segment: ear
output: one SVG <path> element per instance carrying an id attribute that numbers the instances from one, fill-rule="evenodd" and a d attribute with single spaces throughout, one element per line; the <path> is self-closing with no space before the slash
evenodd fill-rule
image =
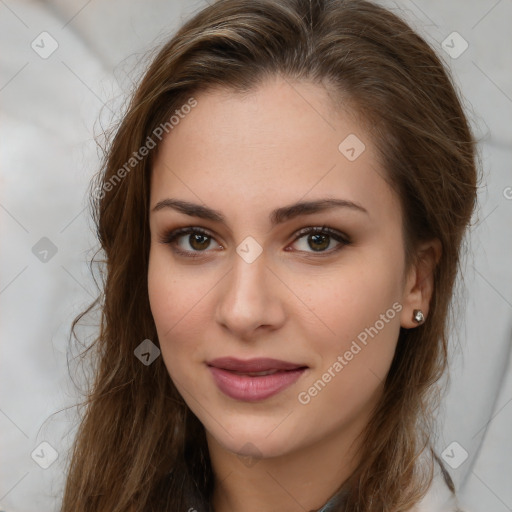
<path id="1" fill-rule="evenodd" d="M 442 245 L 439 239 L 436 238 L 422 244 L 418 249 L 416 263 L 412 265 L 405 281 L 402 304 L 403 308 L 401 314 L 401 326 L 405 328 L 413 328 L 419 325 L 413 319 L 413 313 L 415 309 L 421 310 L 426 320 L 428 315 L 430 302 L 434 289 L 434 271 L 442 253 Z"/>

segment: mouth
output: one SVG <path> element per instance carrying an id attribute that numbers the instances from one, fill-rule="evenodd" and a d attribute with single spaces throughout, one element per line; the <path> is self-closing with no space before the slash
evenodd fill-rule
<path id="1" fill-rule="evenodd" d="M 209 366 L 218 368 L 229 371 L 236 372 L 242 374 L 263 374 L 263 372 L 271 372 L 296 370 L 300 368 L 307 368 L 307 366 L 303 364 L 299 364 L 270 358 L 256 358 L 248 360 L 243 360 L 229 357 L 215 359 L 207 363 Z"/>
<path id="2" fill-rule="evenodd" d="M 268 358 L 262 358 L 247 360 L 242 360 L 228 357 L 211 360 L 207 365 L 219 390 L 229 397 L 237 400 L 253 402 L 263 400 L 277 394 L 293 384 L 304 374 L 309 366 Z"/>
<path id="3" fill-rule="evenodd" d="M 259 372 L 244 372 L 229 370 L 226 369 L 226 371 L 230 371 L 235 374 L 238 375 L 245 375 L 254 377 L 256 376 L 260 376 L 271 375 L 281 371 L 294 371 L 292 370 L 276 370 L 278 369 L 267 370 Z"/>

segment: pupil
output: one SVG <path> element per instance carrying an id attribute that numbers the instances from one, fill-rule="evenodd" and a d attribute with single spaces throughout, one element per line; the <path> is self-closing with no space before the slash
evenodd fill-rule
<path id="1" fill-rule="evenodd" d="M 193 234 L 195 235 L 191 235 L 191 246 L 195 248 L 200 250 L 206 248 L 209 244 L 208 237 L 204 235 L 200 234 Z"/>
<path id="2" fill-rule="evenodd" d="M 328 235 L 320 234 L 314 234 L 310 236 L 310 240 L 312 240 L 314 244 L 322 244 L 322 246 L 318 248 L 318 245 L 315 247 L 311 247 L 312 249 L 317 251 L 323 249 L 324 249 L 329 245 L 328 240 Z M 322 243 L 323 240 L 323 245 Z"/>

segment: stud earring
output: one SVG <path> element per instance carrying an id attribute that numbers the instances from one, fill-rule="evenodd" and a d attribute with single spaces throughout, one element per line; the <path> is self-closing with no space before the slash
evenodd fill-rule
<path id="1" fill-rule="evenodd" d="M 421 324 L 423 323 L 425 319 L 422 311 L 418 309 L 415 309 L 413 312 L 413 320 L 419 324 Z"/>

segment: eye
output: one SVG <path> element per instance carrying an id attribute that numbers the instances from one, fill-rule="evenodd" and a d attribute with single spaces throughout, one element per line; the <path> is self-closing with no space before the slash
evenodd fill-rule
<path id="1" fill-rule="evenodd" d="M 203 254 L 193 254 L 198 253 L 211 252 L 206 250 L 211 244 L 213 237 L 209 232 L 201 228 L 195 227 L 187 227 L 175 230 L 165 234 L 161 237 L 160 242 L 166 244 L 172 245 L 175 252 L 181 255 L 189 257 L 201 257 Z"/>
<path id="2" fill-rule="evenodd" d="M 298 248 L 299 252 L 311 252 L 319 255 L 330 254 L 339 250 L 351 243 L 349 237 L 338 231 L 326 226 L 320 227 L 309 227 L 301 230 L 295 234 L 294 243 L 301 242 L 303 248 Z M 171 245 L 177 254 L 187 257 L 202 257 L 209 249 L 214 238 L 208 231 L 198 227 L 185 227 L 166 233 L 160 238 L 160 242 Z M 224 248 L 221 245 L 217 244 L 220 249 Z M 337 245 L 332 243 L 334 239 Z M 289 251 L 291 249 L 287 248 L 285 250 Z M 330 246 L 335 245 L 334 248 Z"/>
<path id="3" fill-rule="evenodd" d="M 332 253 L 341 249 L 342 247 L 351 243 L 349 237 L 327 226 L 320 227 L 312 227 L 304 228 L 296 234 L 295 242 L 300 241 L 302 242 L 302 246 L 299 250 L 303 252 L 312 252 L 307 250 L 310 249 L 315 253 Z M 327 249 L 332 245 L 333 239 L 338 245 L 328 250 Z"/>

